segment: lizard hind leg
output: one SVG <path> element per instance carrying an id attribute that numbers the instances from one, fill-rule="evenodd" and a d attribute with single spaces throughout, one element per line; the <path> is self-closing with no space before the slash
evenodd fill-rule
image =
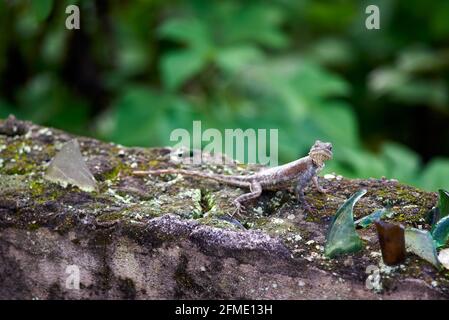
<path id="1" fill-rule="evenodd" d="M 250 182 L 252 183 L 248 186 L 250 187 L 250 192 L 242 195 L 236 198 L 233 202 L 236 207 L 235 211 L 229 216 L 233 217 L 235 214 L 239 215 L 245 212 L 245 209 L 243 203 L 257 198 L 261 195 L 262 191 L 262 187 L 260 183 L 256 182 Z"/>

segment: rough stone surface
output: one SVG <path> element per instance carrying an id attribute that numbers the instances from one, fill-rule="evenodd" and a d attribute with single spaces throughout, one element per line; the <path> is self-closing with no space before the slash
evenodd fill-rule
<path id="1" fill-rule="evenodd" d="M 0 123 L 0 299 L 213 299 L 444 299 L 448 298 L 449 276 L 447 270 L 438 270 L 415 255 L 409 254 L 402 266 L 391 268 L 383 265 L 374 226 L 358 231 L 364 241 L 364 250 L 330 260 L 322 255 L 326 231 L 336 210 L 351 194 L 363 188 L 369 190 L 354 208 L 355 217 L 359 218 L 387 205 L 391 205 L 396 215 L 386 220 L 412 227 L 428 229 L 424 218 L 428 210 L 436 204 L 437 196 L 387 179 L 354 180 L 332 176 L 320 181 L 330 192 L 324 196 L 308 188 L 307 198 L 314 209 L 314 213 L 305 213 L 295 201 L 292 191 L 265 192 L 258 201 L 248 207 L 248 215 L 236 221 L 225 218 L 233 210 L 229 200 L 245 191 L 211 182 L 173 176 L 145 178 L 133 177 L 130 171 L 181 166 L 167 148 L 149 149 L 124 147 L 77 136 L 83 156 L 99 185 L 98 192 L 86 193 L 74 187 L 63 188 L 42 178 L 48 164 L 62 145 L 75 136 L 56 130 L 10 119 Z M 191 169 L 237 174 L 255 171 L 260 167 L 237 164 L 223 165 L 211 162 Z M 80 270 L 80 290 L 73 290 L 67 283 L 74 265 Z M 365 271 L 374 267 L 381 273 L 380 281 L 373 284 Z"/>

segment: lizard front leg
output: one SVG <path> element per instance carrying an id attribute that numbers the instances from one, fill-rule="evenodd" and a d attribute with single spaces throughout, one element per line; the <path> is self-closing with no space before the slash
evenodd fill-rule
<path id="1" fill-rule="evenodd" d="M 328 190 L 321 187 L 318 182 L 318 177 L 316 176 L 315 175 L 312 179 L 313 183 L 318 191 L 321 193 L 327 193 Z"/>
<path id="2" fill-rule="evenodd" d="M 251 192 L 249 193 L 244 194 L 236 198 L 233 202 L 236 207 L 236 210 L 229 216 L 233 217 L 236 214 L 240 214 L 244 212 L 245 210 L 243 203 L 257 198 L 261 195 L 262 191 L 262 187 L 260 183 L 256 182 L 252 182 L 249 187 Z"/>
<path id="3" fill-rule="evenodd" d="M 297 183 L 295 188 L 295 192 L 298 202 L 301 203 L 301 204 L 306 211 L 311 211 L 311 209 L 305 198 L 304 193 L 304 189 L 307 184 L 303 179 L 299 179 Z"/>

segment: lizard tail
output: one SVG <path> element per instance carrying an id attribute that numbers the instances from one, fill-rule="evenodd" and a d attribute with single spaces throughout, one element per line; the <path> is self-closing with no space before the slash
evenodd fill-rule
<path id="1" fill-rule="evenodd" d="M 197 171 L 192 171 L 180 169 L 161 169 L 159 170 L 137 171 L 132 172 L 134 175 L 141 176 L 155 175 L 168 174 L 179 174 L 198 178 L 214 180 L 215 181 L 233 185 L 245 187 L 248 186 L 244 176 L 239 177 L 222 175 L 223 174 L 213 174 L 205 173 Z"/>
<path id="2" fill-rule="evenodd" d="M 172 174 L 181 173 L 179 172 L 183 170 L 171 169 L 159 169 L 161 170 L 156 170 L 138 171 L 133 171 L 133 174 L 137 176 L 142 176 L 155 175 L 168 174 Z"/>

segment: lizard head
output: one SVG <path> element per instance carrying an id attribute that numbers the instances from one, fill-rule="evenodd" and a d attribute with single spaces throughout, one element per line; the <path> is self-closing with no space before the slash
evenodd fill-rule
<path id="1" fill-rule="evenodd" d="M 309 152 L 309 155 L 316 164 L 320 165 L 324 164 L 324 161 L 332 159 L 333 155 L 332 148 L 332 144 L 329 142 L 323 142 L 319 140 L 317 140 L 311 148 Z"/>

